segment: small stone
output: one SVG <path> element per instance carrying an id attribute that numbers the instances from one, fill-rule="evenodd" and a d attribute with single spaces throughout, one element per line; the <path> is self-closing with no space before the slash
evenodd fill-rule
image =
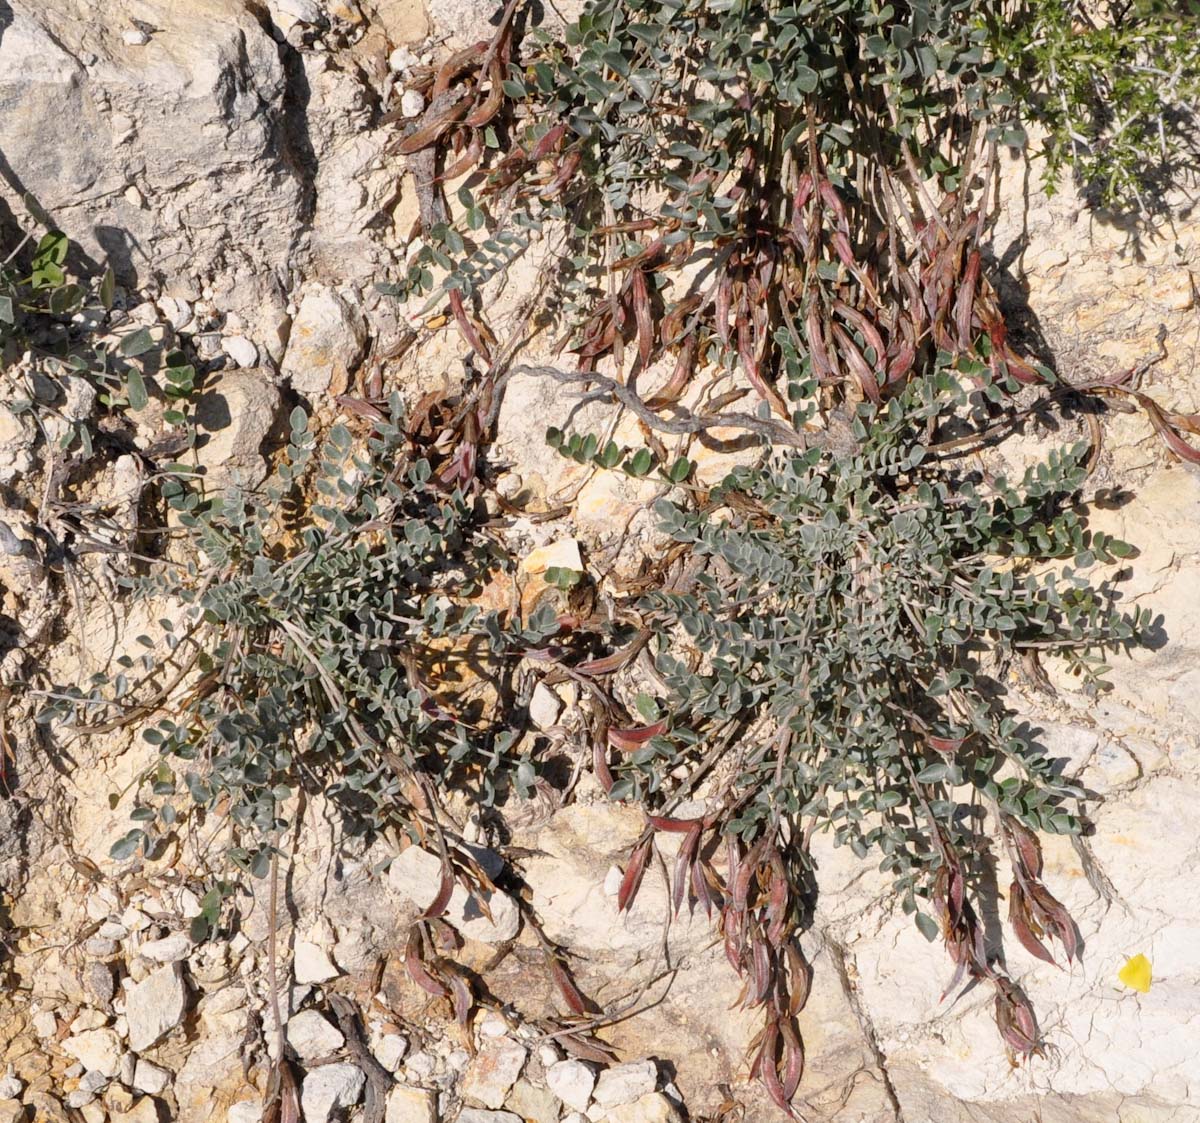
<path id="1" fill-rule="evenodd" d="M 385 1123 L 438 1123 L 436 1093 L 425 1089 L 397 1085 L 392 1088 L 388 1094 L 386 1106 Z"/>
<path id="2" fill-rule="evenodd" d="M 489 1038 L 496 1038 L 504 1036 L 508 1031 L 508 1027 L 504 1019 L 493 1012 L 488 1012 L 481 1020 L 479 1026 L 479 1033 L 483 1036 Z"/>
<path id="3" fill-rule="evenodd" d="M 398 1071 L 408 1047 L 408 1040 L 400 1034 L 383 1034 L 375 1047 L 374 1053 L 379 1063 L 393 1073 Z"/>
<path id="4" fill-rule="evenodd" d="M 559 1123 L 560 1103 L 556 1096 L 544 1087 L 536 1086 L 525 1078 L 517 1081 L 508 1095 L 505 1106 L 508 1110 L 512 1110 L 529 1123 Z"/>
<path id="5" fill-rule="evenodd" d="M 278 27 L 286 34 L 297 23 L 316 25 L 321 22 L 321 10 L 314 0 L 269 0 L 269 7 L 273 19 Z"/>
<path id="6" fill-rule="evenodd" d="M 79 1083 L 79 1087 L 90 1092 L 97 1092 L 107 1086 L 110 1081 L 110 1077 L 101 1072 L 95 1071 L 89 1071 L 84 1074 Z"/>
<path id="7" fill-rule="evenodd" d="M 540 574 L 553 567 L 578 571 L 583 571 L 583 564 L 578 542 L 574 539 L 566 538 L 530 551 L 522 561 L 520 567 L 523 572 L 529 574 Z"/>
<path id="8" fill-rule="evenodd" d="M 131 1092 L 124 1088 L 116 1086 L 109 1089 L 104 1098 L 106 1107 L 112 1112 L 123 1114 L 133 1108 L 134 1098 Z"/>
<path id="9" fill-rule="evenodd" d="M 15 1075 L 14 1066 L 10 1063 L 3 1078 L 0 1078 L 0 1100 L 12 1100 L 19 1097 L 24 1087 L 24 1083 Z"/>
<path id="10" fill-rule="evenodd" d="M 82 1087 L 78 1087 L 67 1094 L 65 1101 L 67 1107 L 73 1109 L 79 1109 L 91 1103 L 96 1098 L 95 1093 Z"/>
<path id="11" fill-rule="evenodd" d="M 134 1075 L 130 1085 L 135 1089 L 152 1095 L 160 1094 L 166 1087 L 172 1076 L 171 1072 L 142 1058 L 138 1058 Z"/>
<path id="12" fill-rule="evenodd" d="M 258 362 L 258 349 L 253 342 L 241 336 L 228 336 L 223 338 L 222 344 L 224 352 L 231 358 L 238 367 L 245 368 L 253 368 Z"/>
<path id="13" fill-rule="evenodd" d="M 428 1080 L 434 1073 L 436 1066 L 436 1061 L 428 1052 L 418 1051 L 410 1056 L 405 1064 L 405 1071 L 411 1078 L 419 1080 Z"/>
<path id="14" fill-rule="evenodd" d="M 150 1047 L 181 1023 L 186 1009 L 187 997 L 180 964 L 172 963 L 151 972 L 146 978 L 129 989 L 126 999 L 126 1015 L 129 1027 L 129 1047 L 139 1053 Z"/>
<path id="15" fill-rule="evenodd" d="M 327 1123 L 336 1113 L 357 1103 L 365 1083 L 365 1077 L 362 1071 L 352 1064 L 341 1063 L 324 1065 L 313 1070 L 304 1078 L 301 1097 L 301 1105 L 305 1123 Z"/>
<path id="16" fill-rule="evenodd" d="M 138 953 L 144 957 L 158 963 L 170 963 L 185 960 L 192 950 L 194 944 L 188 935 L 181 933 L 176 933 L 161 939 L 146 942 L 139 947 Z"/>
<path id="17" fill-rule="evenodd" d="M 85 906 L 89 919 L 100 921 L 106 920 L 119 906 L 116 896 L 107 886 L 103 886 L 90 895 Z"/>
<path id="18" fill-rule="evenodd" d="M 287 1021 L 286 1030 L 287 1039 L 302 1060 L 308 1061 L 327 1056 L 335 1052 L 345 1044 L 344 1036 L 331 1023 L 315 1010 L 306 1010 L 295 1015 Z"/>
<path id="19" fill-rule="evenodd" d="M 129 1110 L 122 1112 L 113 1112 L 110 1116 L 110 1123 L 159 1123 L 160 1116 L 157 1103 L 151 1096 L 142 1096 Z"/>
<path id="20" fill-rule="evenodd" d="M 146 204 L 146 200 L 139 188 L 134 184 L 130 184 L 123 193 L 123 196 L 131 205 L 140 209 L 144 209 Z"/>
<path id="21" fill-rule="evenodd" d="M 527 1057 L 526 1048 L 505 1038 L 485 1043 L 471 1063 L 464 1081 L 462 1091 L 464 1097 L 475 1100 L 490 1108 L 499 1108 L 503 1106 L 506 1096 L 519 1076 Z"/>
<path id="22" fill-rule="evenodd" d="M 543 1067 L 547 1069 L 558 1062 L 562 1059 L 562 1054 L 558 1047 L 551 1042 L 546 1042 L 538 1046 L 537 1053 L 538 1058 Z"/>
<path id="23" fill-rule="evenodd" d="M 56 1036 L 58 1029 L 57 1019 L 52 1011 L 40 1011 L 32 1017 L 32 1025 L 35 1032 L 39 1038 L 47 1038 Z"/>
<path id="24" fill-rule="evenodd" d="M 227 1117 L 228 1123 L 261 1123 L 262 1115 L 262 1109 L 261 1102 L 256 1100 L 246 1100 L 232 1104 L 227 1111 Z"/>
<path id="25" fill-rule="evenodd" d="M 538 683 L 534 688 L 529 705 L 529 712 L 530 718 L 535 726 L 544 731 L 557 724 L 562 711 L 562 704 L 556 693 L 549 687 L 543 683 Z"/>
<path id="26" fill-rule="evenodd" d="M 559 1123 L 590 1123 L 590 1121 L 585 1113 L 572 1111 L 563 1116 Z"/>
<path id="27" fill-rule="evenodd" d="M 338 977 L 340 973 L 326 950 L 314 943 L 307 941 L 297 941 L 295 945 L 293 968 L 296 981 L 303 984 L 311 984 L 322 983 Z"/>
<path id="28" fill-rule="evenodd" d="M 395 48 L 388 56 L 388 66 L 394 73 L 405 73 L 419 64 L 419 60 L 407 46 L 402 45 Z"/>
<path id="29" fill-rule="evenodd" d="M 84 942 L 84 953 L 96 959 L 109 959 L 117 953 L 118 945 L 114 940 L 97 937 L 92 937 Z"/>
<path id="30" fill-rule="evenodd" d="M 158 309 L 171 325 L 175 331 L 181 331 L 192 321 L 193 314 L 190 302 L 167 296 L 159 299 L 156 303 Z"/>
<path id="31" fill-rule="evenodd" d="M 325 286 L 312 286 L 305 292 L 295 317 L 281 369 L 297 392 L 308 395 L 319 395 L 333 388 L 335 394 L 344 391 L 351 373 L 356 367 L 366 341 L 366 327 L 360 312 L 340 294 Z"/>
<path id="32" fill-rule="evenodd" d="M 72 1034 L 79 1034 L 89 1030 L 105 1027 L 109 1023 L 106 1015 L 94 1009 L 82 1009 L 71 1022 L 70 1027 Z"/>
<path id="33" fill-rule="evenodd" d="M 81 1077 L 84 1073 L 84 1067 L 80 1062 L 75 1062 L 64 1069 L 63 1075 L 68 1078 L 76 1078 Z"/>
<path id="34" fill-rule="evenodd" d="M 90 962 L 84 970 L 82 982 L 89 999 L 102 1010 L 109 1010 L 115 993 L 115 981 L 111 970 L 106 963 Z"/>
<path id="35" fill-rule="evenodd" d="M 658 1078 L 657 1067 L 653 1061 L 645 1060 L 611 1067 L 602 1071 L 596 1084 L 593 1095 L 597 1104 L 608 1107 L 631 1103 L 655 1090 Z"/>
<path id="36" fill-rule="evenodd" d="M 568 1106 L 578 1111 L 586 1111 L 596 1082 L 595 1072 L 586 1063 L 572 1059 L 568 1059 L 553 1064 L 546 1069 L 546 1082 L 551 1091 Z"/>
<path id="37" fill-rule="evenodd" d="M 632 1102 L 615 1106 L 608 1111 L 605 1117 L 605 1123 L 680 1123 L 681 1116 L 676 1108 L 664 1094 L 656 1092 L 652 1092 Z"/>
<path id="38" fill-rule="evenodd" d="M 120 1042 L 114 1030 L 106 1028 L 98 1028 L 79 1033 L 65 1039 L 62 1044 L 63 1051 L 75 1058 L 89 1071 L 100 1072 L 111 1078 L 119 1073 L 121 1052 Z"/>
<path id="39" fill-rule="evenodd" d="M 138 1058 L 131 1052 L 126 1052 L 122 1057 L 119 1078 L 122 1083 L 128 1086 L 132 1086 L 136 1077 Z"/>
<path id="40" fill-rule="evenodd" d="M 97 933 L 102 938 L 119 941 L 127 937 L 128 933 L 128 929 L 123 924 L 118 921 L 110 920 L 102 924 Z"/>
<path id="41" fill-rule="evenodd" d="M 416 90 L 409 89 L 404 91 L 401 100 L 401 110 L 403 117 L 412 118 L 419 116 L 425 109 L 425 98 Z"/>
<path id="42" fill-rule="evenodd" d="M 524 1123 L 520 1116 L 508 1111 L 496 1110 L 487 1110 L 468 1107 L 464 1107 L 460 1112 L 457 1118 L 457 1123 Z"/>
<path id="43" fill-rule="evenodd" d="M 126 29 L 122 33 L 122 42 L 128 46 L 143 46 L 149 43 L 150 37 L 147 32 L 139 28 L 134 27 Z"/>

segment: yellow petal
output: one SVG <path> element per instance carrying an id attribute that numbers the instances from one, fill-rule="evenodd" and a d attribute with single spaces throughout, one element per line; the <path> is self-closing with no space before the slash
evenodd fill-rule
<path id="1" fill-rule="evenodd" d="M 1151 962 L 1141 953 L 1130 958 L 1118 973 L 1119 980 L 1126 986 L 1145 994 L 1150 990 L 1152 978 L 1152 969 Z"/>

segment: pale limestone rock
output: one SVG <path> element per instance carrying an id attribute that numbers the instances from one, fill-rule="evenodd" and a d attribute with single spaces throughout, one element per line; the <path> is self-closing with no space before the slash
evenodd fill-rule
<path id="1" fill-rule="evenodd" d="M 294 950 L 293 968 L 296 981 L 303 984 L 319 984 L 338 977 L 340 972 L 325 949 L 317 944 L 309 941 L 297 941 Z"/>
<path id="2" fill-rule="evenodd" d="M 437 1093 L 425 1089 L 396 1084 L 388 1093 L 386 1106 L 385 1123 L 438 1123 L 437 1102 Z"/>
<path id="3" fill-rule="evenodd" d="M 252 341 L 242 336 L 225 336 L 222 342 L 223 349 L 237 367 L 246 368 L 253 368 L 258 363 L 258 349 Z"/>
<path id="4" fill-rule="evenodd" d="M 307 395 L 321 395 L 332 388 L 336 394 L 344 391 L 350 374 L 361 356 L 366 337 L 366 329 L 361 314 L 340 294 L 328 286 L 314 285 L 306 290 L 293 323 L 281 370 L 297 392 Z"/>
<path id="5" fill-rule="evenodd" d="M 306 1010 L 292 1016 L 286 1024 L 286 1037 L 302 1060 L 308 1061 L 329 1055 L 342 1047 L 345 1042 L 344 1035 L 316 1010 Z"/>
<path id="6" fill-rule="evenodd" d="M 498 1110 L 491 1110 L 469 1107 L 464 1107 L 457 1116 L 457 1123 L 526 1123 L 520 1116 L 510 1111 Z"/>
<path id="7" fill-rule="evenodd" d="M 167 1086 L 172 1076 L 171 1071 L 138 1057 L 131 1085 L 135 1090 L 154 1095 L 161 1093 Z"/>
<path id="8" fill-rule="evenodd" d="M 394 1073 L 399 1070 L 408 1047 L 408 1041 L 404 1036 L 397 1034 L 382 1034 L 374 1046 L 374 1054 L 376 1058 L 385 1068 Z"/>
<path id="9" fill-rule="evenodd" d="M 596 1074 L 590 1066 L 578 1060 L 568 1059 L 553 1064 L 546 1070 L 546 1082 L 551 1091 L 570 1108 L 581 1112 L 586 1111 L 596 1084 Z"/>
<path id="10" fill-rule="evenodd" d="M 260 1123 L 262 1116 L 262 1106 L 260 1100 L 243 1100 L 231 1105 L 227 1112 L 228 1123 Z"/>
<path id="11" fill-rule="evenodd" d="M 166 937 L 141 944 L 137 953 L 148 959 L 161 964 L 183 961 L 188 957 L 194 945 L 190 937 L 184 933 L 175 933 Z"/>
<path id="12" fill-rule="evenodd" d="M 157 1101 L 151 1096 L 143 1096 L 126 1111 L 122 1112 L 114 1112 L 110 1114 L 110 1123 L 160 1123 L 160 1114 Z"/>
<path id="13" fill-rule="evenodd" d="M 88 1070 L 98 1072 L 110 1077 L 116 1077 L 120 1068 L 121 1048 L 119 1039 L 113 1030 L 106 1028 L 98 1028 L 84 1031 L 67 1038 L 62 1043 L 63 1051 L 75 1058 Z"/>
<path id="14" fill-rule="evenodd" d="M 609 1108 L 624 1104 L 629 1104 L 655 1091 L 658 1080 L 657 1066 L 651 1059 L 609 1067 L 601 1071 L 592 1094 L 597 1104 Z"/>
<path id="15" fill-rule="evenodd" d="M 489 1108 L 499 1108 L 503 1106 L 507 1095 L 520 1074 L 527 1057 L 527 1050 L 521 1045 L 508 1039 L 494 1039 L 486 1042 L 470 1063 L 462 1088 L 464 1097 L 476 1101 Z"/>
<path id="16" fill-rule="evenodd" d="M 24 1088 L 24 1082 L 14 1074 L 14 1066 L 9 1064 L 4 1076 L 0 1078 L 0 1101 L 17 1099 Z"/>
<path id="17" fill-rule="evenodd" d="M 477 900 L 456 882 L 447 909 L 446 918 L 466 936 L 484 943 L 502 943 L 514 937 L 519 929 L 520 917 L 517 905 L 508 895 L 500 891 L 485 893 L 485 901 L 491 913 L 491 920 L 484 914 Z M 392 889 L 422 909 L 427 908 L 436 898 L 441 882 L 441 864 L 437 857 L 415 846 L 411 846 L 393 861 L 388 871 L 388 880 Z"/>
<path id="18" fill-rule="evenodd" d="M 186 1009 L 187 995 L 180 964 L 172 963 L 154 970 L 142 981 L 128 988 L 125 1013 L 129 1026 L 129 1047 L 138 1054 L 156 1043 L 181 1023 Z"/>
<path id="19" fill-rule="evenodd" d="M 267 477 L 267 466 L 262 454 L 262 444 L 273 424 L 279 409 L 279 394 L 266 371 L 259 370 L 220 371 L 207 385 L 204 392 L 196 399 L 195 416 L 198 434 L 196 457 L 205 471 L 209 487 L 218 489 L 237 483 L 245 487 L 255 487 Z"/>
<path id="20" fill-rule="evenodd" d="M 681 1123 L 682 1117 L 678 1110 L 664 1094 L 653 1091 L 633 1101 L 615 1106 L 608 1110 L 604 1117 L 606 1123 Z"/>
<path id="21" fill-rule="evenodd" d="M 293 250 L 296 222 L 307 188 L 279 138 L 284 131 L 286 78 L 276 45 L 249 7 L 231 0 L 114 0 L 104 5 L 105 34 L 98 34 L 93 0 L 62 0 L 53 4 L 14 3 L 0 42 L 0 143 L 14 188 L 0 184 L 0 192 L 16 210 L 18 193 L 27 190 L 91 261 L 112 263 L 119 283 L 131 288 L 160 274 L 168 284 L 191 285 L 194 275 L 222 271 L 242 276 L 236 297 L 251 323 L 257 314 L 258 294 L 253 280 L 286 263 Z M 51 120 L 71 121 L 71 143 L 47 144 L 44 123 Z M 129 198 L 126 190 L 136 176 L 139 197 Z M 132 23 L 133 17 L 154 28 L 153 35 Z"/>
<path id="22" fill-rule="evenodd" d="M 352 1064 L 339 1063 L 324 1065 L 312 1070 L 305 1076 L 302 1087 L 301 1102 L 305 1123 L 326 1123 L 359 1101 L 365 1082 L 365 1076 L 361 1070 Z"/>
<path id="23" fill-rule="evenodd" d="M 518 1080 L 508 1094 L 505 1105 L 506 1109 L 514 1111 L 528 1123 L 559 1123 L 560 1103 L 557 1097 L 546 1088 L 536 1085 L 527 1079 L 523 1078 Z"/>
<path id="24" fill-rule="evenodd" d="M 539 682 L 534 688 L 529 705 L 529 712 L 530 718 L 536 727 L 542 730 L 546 730 L 557 724 L 562 711 L 562 703 L 557 694 L 549 687 Z"/>

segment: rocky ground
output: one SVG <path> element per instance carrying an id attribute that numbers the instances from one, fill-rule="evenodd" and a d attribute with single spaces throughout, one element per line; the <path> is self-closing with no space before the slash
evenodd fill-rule
<path id="1" fill-rule="evenodd" d="M 7 236 L 44 214 L 79 246 L 77 267 L 113 263 L 125 322 L 186 346 L 209 376 L 195 411 L 202 439 L 194 455 L 213 477 L 265 477 L 264 445 L 295 403 L 328 420 L 353 375 L 369 362 L 409 398 L 461 378 L 465 346 L 373 288 L 402 271 L 418 209 L 411 181 L 388 150 L 407 72 L 485 34 L 496 5 L 460 0 L 112 0 L 98 17 L 91 0 L 0 1 L 0 230 Z M 808 1067 L 796 1109 L 807 1119 L 844 1123 L 996 1121 L 1163 1123 L 1200 1119 L 1200 831 L 1200 473 L 1172 461 L 1140 412 L 1105 417 L 1106 456 L 1093 482 L 1092 523 L 1138 546 L 1122 595 L 1161 616 L 1161 642 L 1115 663 L 1112 692 L 1096 703 L 1059 680 L 1056 693 L 1013 699 L 1041 741 L 1093 794 L 1094 833 L 1085 846 L 1047 845 L 1047 881 L 1077 917 L 1087 947 L 1082 963 L 1064 972 L 1013 950 L 1007 968 L 1035 1000 L 1051 1048 L 1016 1070 L 1005 1059 L 983 994 L 939 1004 L 947 962 L 891 904 L 884 880 L 836 849 L 821 849 L 818 921 L 805 941 L 817 973 L 804 1020 Z M 620 1057 L 611 1065 L 568 1059 L 540 1021 L 558 1000 L 515 899 L 498 890 L 488 920 L 465 894 L 451 904 L 468 967 L 486 970 L 493 999 L 466 1030 L 408 979 L 397 956 L 409 923 L 433 894 L 421 852 L 347 841 L 320 800 L 307 806 L 277 932 L 287 1039 L 303 1063 L 304 1119 L 357 1118 L 383 1095 L 386 1123 L 657 1123 L 690 1118 L 777 1119 L 745 1068 L 753 1020 L 733 1008 L 739 990 L 705 917 L 681 917 L 664 930 L 667 890 L 654 870 L 629 915 L 615 909 L 621 867 L 642 825 L 637 812 L 609 804 L 584 773 L 573 804 L 552 814 L 537 805 L 467 825 L 482 861 L 509 867 L 549 937 L 572 949 L 580 985 L 608 1009 L 636 998 L 636 1015 L 601 1031 Z M 199 850 L 118 864 L 107 855 L 128 814 L 108 801 L 146 766 L 153 749 L 123 732 L 79 742 L 51 760 L 32 722 L 31 682 L 87 677 L 152 625 L 112 601 L 113 561 L 89 559 L 81 595 L 9 550 L 0 554 L 0 689 L 9 796 L 0 801 L 0 919 L 5 990 L 0 1002 L 0 1120 L 258 1120 L 272 1026 L 267 902 L 251 901 L 232 940 L 193 944 L 188 927 L 201 910 Z M 1182 412 L 1200 412 L 1195 374 L 1200 227 L 1185 201 L 1152 229 L 1087 210 L 1070 191 L 1047 199 L 1032 172 L 1014 159 L 1003 180 L 1005 207 L 990 248 L 1004 298 L 1024 337 L 1070 380 L 1139 366 L 1144 389 Z M 544 449 L 541 434 L 570 408 L 567 394 L 529 377 L 508 384 L 492 457 L 513 467 L 500 485 L 534 509 L 571 507 L 553 522 L 516 519 L 508 533 L 527 589 L 550 564 L 630 573 L 649 539 L 646 488 L 582 469 Z M 20 540 L 28 530 L 52 439 L 9 410 L 0 387 L 0 516 Z M 116 515 L 138 495 L 137 460 L 124 456 L 86 482 L 93 501 Z M 547 730 L 570 726 L 573 696 L 543 688 L 532 699 L 534 721 Z M 1135 952 L 1153 960 L 1155 981 L 1146 995 L 1121 987 L 1116 971 Z M 133 438 L 144 450 L 165 435 L 161 404 L 153 403 L 137 417 Z M 1003 453 L 1017 462 L 1069 434 L 1032 429 Z M 519 318 L 528 271 L 497 297 L 497 320 Z M 64 413 L 86 419 L 98 408 L 84 383 Z M 400 363 L 386 360 L 394 341 L 415 329 L 418 338 Z"/>

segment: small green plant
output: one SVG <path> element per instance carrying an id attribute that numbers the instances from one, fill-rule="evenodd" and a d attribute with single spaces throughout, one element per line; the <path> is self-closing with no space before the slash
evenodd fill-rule
<path id="1" fill-rule="evenodd" d="M 338 804 L 357 833 L 421 829 L 426 785 L 467 785 L 487 804 L 525 762 L 511 758 L 515 731 L 454 709 L 434 679 L 456 676 L 467 661 L 466 644 L 522 647 L 538 643 L 554 625 L 543 618 L 511 631 L 467 602 L 503 556 L 479 529 L 476 511 L 463 493 L 438 488 L 426 461 L 405 456 L 404 432 L 397 420 L 377 422 L 364 450 L 344 426 L 335 426 L 318 449 L 303 411 L 296 410 L 284 460 L 258 500 L 233 492 L 206 501 L 178 480 L 169 480 L 163 491 L 190 536 L 189 562 L 131 581 L 135 596 L 178 606 L 175 620 L 162 619 L 163 639 L 137 638 L 147 651 L 141 660 L 122 658 L 120 674 L 97 677 L 86 692 L 63 690 L 44 712 L 45 721 L 64 721 L 84 732 L 115 710 L 121 723 L 137 722 L 161 758 L 137 780 L 132 829 L 112 847 L 116 859 L 154 850 L 159 840 L 212 813 L 226 818 L 230 859 L 255 877 L 266 873 L 294 794 L 322 792 Z M 307 507 L 297 485 L 308 473 L 317 498 Z"/>
<path id="2" fill-rule="evenodd" d="M 1196 108 L 1200 100 L 1200 8 L 1195 3 L 1152 0 L 1028 0 L 1014 14 L 998 14 L 992 19 L 990 41 L 997 56 L 1004 59 L 1013 75 L 1023 117 L 1046 131 L 1044 186 L 1052 194 L 1065 172 L 1071 172 L 1093 201 L 1117 209 L 1133 202 L 1143 213 L 1160 210 L 1163 190 L 1181 182 L 1196 164 Z"/>
<path id="3" fill-rule="evenodd" d="M 131 328 L 114 341 L 96 338 L 111 333 L 116 287 L 111 268 L 89 281 L 70 276 L 66 265 L 71 245 L 63 233 L 53 230 L 37 240 L 25 268 L 17 268 L 16 261 L 31 239 L 26 239 L 11 251 L 0 270 L 0 378 L 9 384 L 8 408 L 15 413 L 31 415 L 40 424 L 43 417 L 54 415 L 64 423 L 56 444 L 61 453 L 77 446 L 85 459 L 93 453 L 93 433 L 89 420 L 64 415 L 58 407 L 67 396 L 66 378 L 76 376 L 94 388 L 100 404 L 108 410 L 142 410 L 149 402 L 148 384 L 161 374 L 163 392 L 171 407 L 163 416 L 168 424 L 187 427 L 186 402 L 195 390 L 196 370 L 181 351 L 164 352 L 147 328 Z"/>
<path id="4" fill-rule="evenodd" d="M 985 949 L 977 902 L 987 863 L 998 845 L 1013 861 L 1010 923 L 1031 953 L 1048 960 L 1047 936 L 1062 942 L 1068 960 L 1078 951 L 1073 922 L 1041 880 L 1039 833 L 1077 834 L 1082 790 L 1068 781 L 997 701 L 1006 670 L 1027 655 L 1053 653 L 1092 691 L 1102 686 L 1102 650 L 1131 643 L 1151 624 L 1148 610 L 1123 615 L 1082 572 L 1098 561 L 1113 562 L 1132 553 L 1127 544 L 1086 530 L 1070 504 L 1086 476 L 1087 445 L 1052 453 L 1015 483 L 981 478 L 928 457 L 921 436 L 968 402 L 954 373 L 944 366 L 881 409 L 864 405 L 854 423 L 859 448 L 851 455 L 780 450 L 760 466 L 734 471 L 699 510 L 659 501 L 663 528 L 703 563 L 690 588 L 652 594 L 641 607 L 654 632 L 655 667 L 667 693 L 641 711 L 645 725 L 609 731 L 611 793 L 666 809 L 703 783 L 705 816 L 682 820 L 657 812 L 628 869 L 620 904 L 631 901 L 658 829 L 686 834 L 673 877 L 676 909 L 690 899 L 719 912 L 729 962 L 747 978 L 747 1005 L 763 1008 L 765 1023 L 753 1064 L 775 1101 L 786 1110 L 803 1068 L 797 1014 L 807 994 L 809 970 L 798 939 L 811 918 L 812 834 L 823 831 L 891 875 L 898 900 L 928 938 L 943 937 L 955 969 L 948 991 L 964 977 L 992 984 L 1002 1038 L 1017 1056 L 1037 1052 L 1042 1044 L 1030 1003 Z M 728 870 L 722 880 L 704 856 L 706 836 L 724 836 Z"/>

